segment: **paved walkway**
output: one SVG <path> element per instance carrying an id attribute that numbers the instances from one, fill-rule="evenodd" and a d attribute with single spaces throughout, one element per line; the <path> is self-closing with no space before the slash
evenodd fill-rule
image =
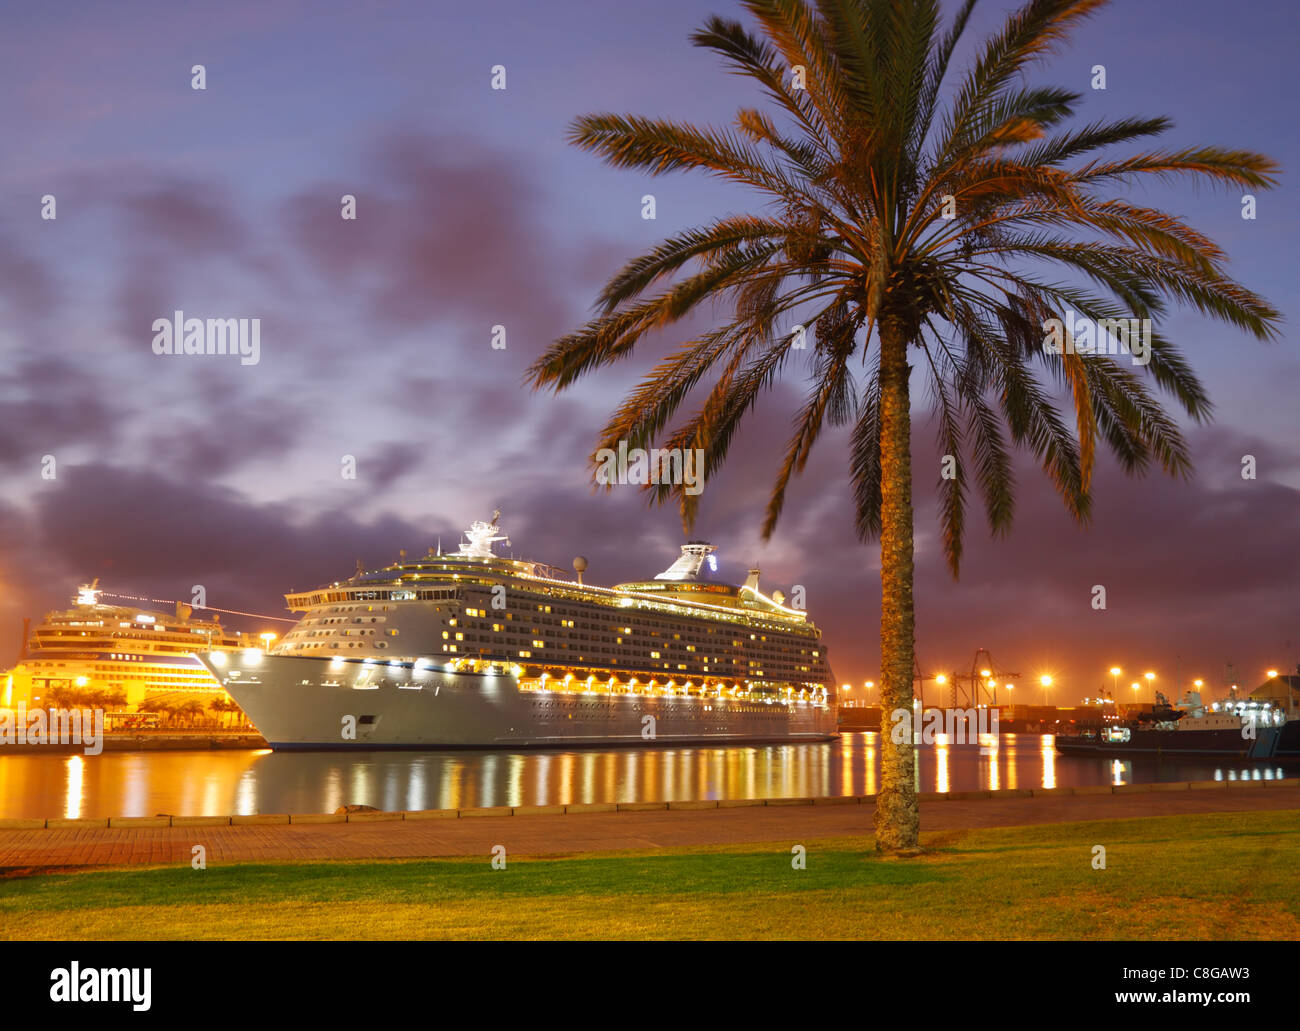
<path id="1" fill-rule="evenodd" d="M 189 863 L 195 843 L 205 846 L 208 862 L 367 859 L 488 855 L 493 846 L 504 845 L 510 855 L 548 855 L 765 842 L 800 842 L 818 838 L 870 834 L 874 807 L 869 800 L 847 804 L 777 805 L 711 809 L 417 819 L 413 817 L 340 823 L 221 826 L 118 827 L 0 830 L 0 870 Z M 1281 781 L 1270 786 L 1196 790 L 936 801 L 921 803 L 922 832 L 1216 812 L 1300 810 L 1300 785 Z"/>

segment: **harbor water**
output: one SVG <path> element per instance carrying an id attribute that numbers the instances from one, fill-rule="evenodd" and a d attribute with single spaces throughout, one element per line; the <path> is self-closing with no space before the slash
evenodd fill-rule
<path id="1" fill-rule="evenodd" d="M 518 751 L 273 752 L 265 749 L 127 752 L 106 751 L 96 756 L 0 750 L 0 818 L 96 818 L 120 816 L 324 813 L 350 803 L 392 811 L 507 806 L 864 795 L 877 791 L 881 744 L 877 732 L 855 732 L 824 743 Z M 1040 788 L 1203 780 L 1275 780 L 1300 775 L 1295 765 L 1209 758 L 1168 760 L 1061 757 L 1054 749 L 1052 735 L 1006 734 L 985 750 L 974 744 L 918 745 L 917 789 L 924 792 Z"/>

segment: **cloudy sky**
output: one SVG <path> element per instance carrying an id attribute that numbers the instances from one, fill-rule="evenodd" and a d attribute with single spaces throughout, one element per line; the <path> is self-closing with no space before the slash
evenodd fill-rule
<path id="1" fill-rule="evenodd" d="M 0 667 L 16 654 L 22 617 L 64 605 L 76 584 L 96 576 L 118 593 L 182 600 L 203 583 L 210 605 L 284 615 L 282 594 L 436 544 L 499 507 L 516 554 L 567 566 L 581 552 L 597 584 L 652 574 L 667 566 L 684 536 L 673 509 L 647 510 L 634 486 L 595 493 L 585 460 L 612 405 L 683 333 L 663 335 L 622 365 L 557 398 L 528 392 L 522 373 L 549 342 L 583 322 L 605 277 L 662 237 L 729 211 L 756 210 L 756 198 L 693 175 L 657 179 L 610 169 L 564 142 L 572 118 L 598 109 L 724 124 L 755 98 L 687 37 L 710 13 L 739 14 L 727 0 L 301 3 L 8 4 L 0 37 L 0 121 L 7 143 L 0 179 Z M 1228 662 L 1252 686 L 1264 668 L 1300 662 L 1300 475 L 1295 270 L 1297 131 L 1290 83 L 1299 25 L 1288 1 L 1118 0 L 1034 76 L 1084 92 L 1083 117 L 1168 114 L 1177 122 L 1166 142 L 1244 146 L 1272 155 L 1285 169 L 1281 187 L 1260 197 L 1258 219 L 1242 220 L 1239 196 L 1172 183 L 1133 194 L 1190 218 L 1229 250 L 1233 274 L 1287 315 L 1281 341 L 1267 346 L 1180 310 L 1163 327 L 1193 360 L 1217 406 L 1212 426 L 1189 428 L 1198 475 L 1190 482 L 1125 478 L 1103 460 L 1091 527 L 1073 527 L 1042 475 L 1024 468 L 1015 530 L 994 542 L 973 518 L 960 582 L 945 573 L 934 532 L 932 428 L 921 392 L 913 448 L 918 457 L 918 655 L 927 672 L 967 667 L 981 646 L 1007 671 L 1055 674 L 1064 701 L 1109 684 L 1108 667 L 1221 682 Z M 878 676 L 879 554 L 853 538 L 843 437 L 826 435 L 769 543 L 757 534 L 775 461 L 807 374 L 800 370 L 763 400 L 726 470 L 709 483 L 697 532 L 720 546 L 721 576 L 736 580 L 757 563 L 769 588 L 803 584 L 840 681 Z M 261 362 L 155 356 L 152 323 L 179 310 L 198 317 L 260 317 Z M 981 38 L 1012 5 L 986 0 L 967 36 Z M 1107 66 L 1107 90 L 1088 89 L 1093 65 Z M 343 194 L 357 197 L 356 221 L 339 217 Z M 1092 585 L 1107 586 L 1107 610 L 1090 607 Z M 1241 479 L 1242 456 L 1256 456 L 1258 479 Z M 643 194 L 656 195 L 656 220 L 641 218 Z M 492 66 L 505 66 L 507 89 L 491 90 Z M 56 197 L 57 219 L 40 218 L 43 196 Z M 206 67 L 206 90 L 191 89 L 193 65 Z M 506 326 L 506 349 L 491 348 L 492 326 Z M 340 475 L 344 455 L 356 457 L 356 479 Z"/>

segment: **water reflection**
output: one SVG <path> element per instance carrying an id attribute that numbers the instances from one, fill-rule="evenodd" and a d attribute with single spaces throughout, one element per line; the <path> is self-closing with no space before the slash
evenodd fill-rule
<path id="1" fill-rule="evenodd" d="M 83 787 L 84 759 L 80 756 L 73 755 L 67 759 L 65 802 L 63 813 L 65 818 L 75 819 L 81 817 L 81 811 Z"/>
<path id="2" fill-rule="evenodd" d="M 452 752 L 274 753 L 268 750 L 180 752 L 104 753 L 95 757 L 0 753 L 0 817 L 73 817 L 330 812 L 345 804 L 367 804 L 386 809 L 412 809 L 873 794 L 879 784 L 880 740 L 876 733 L 860 732 L 821 744 L 532 752 Z M 1058 756 L 1050 735 L 1008 735 L 974 744 L 953 744 L 944 736 L 933 746 L 919 745 L 915 787 L 922 792 L 1034 787 L 1060 787 L 1186 780 L 1272 780 L 1300 774 L 1296 766 L 1212 760 L 1113 760 Z"/>

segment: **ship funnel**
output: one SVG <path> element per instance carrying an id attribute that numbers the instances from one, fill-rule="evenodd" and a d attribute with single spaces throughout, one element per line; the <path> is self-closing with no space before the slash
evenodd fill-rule
<path id="1" fill-rule="evenodd" d="M 700 568 L 707 557 L 718 549 L 707 542 L 691 542 L 682 546 L 681 554 L 669 569 L 655 576 L 656 580 L 684 581 L 696 579 Z"/>

